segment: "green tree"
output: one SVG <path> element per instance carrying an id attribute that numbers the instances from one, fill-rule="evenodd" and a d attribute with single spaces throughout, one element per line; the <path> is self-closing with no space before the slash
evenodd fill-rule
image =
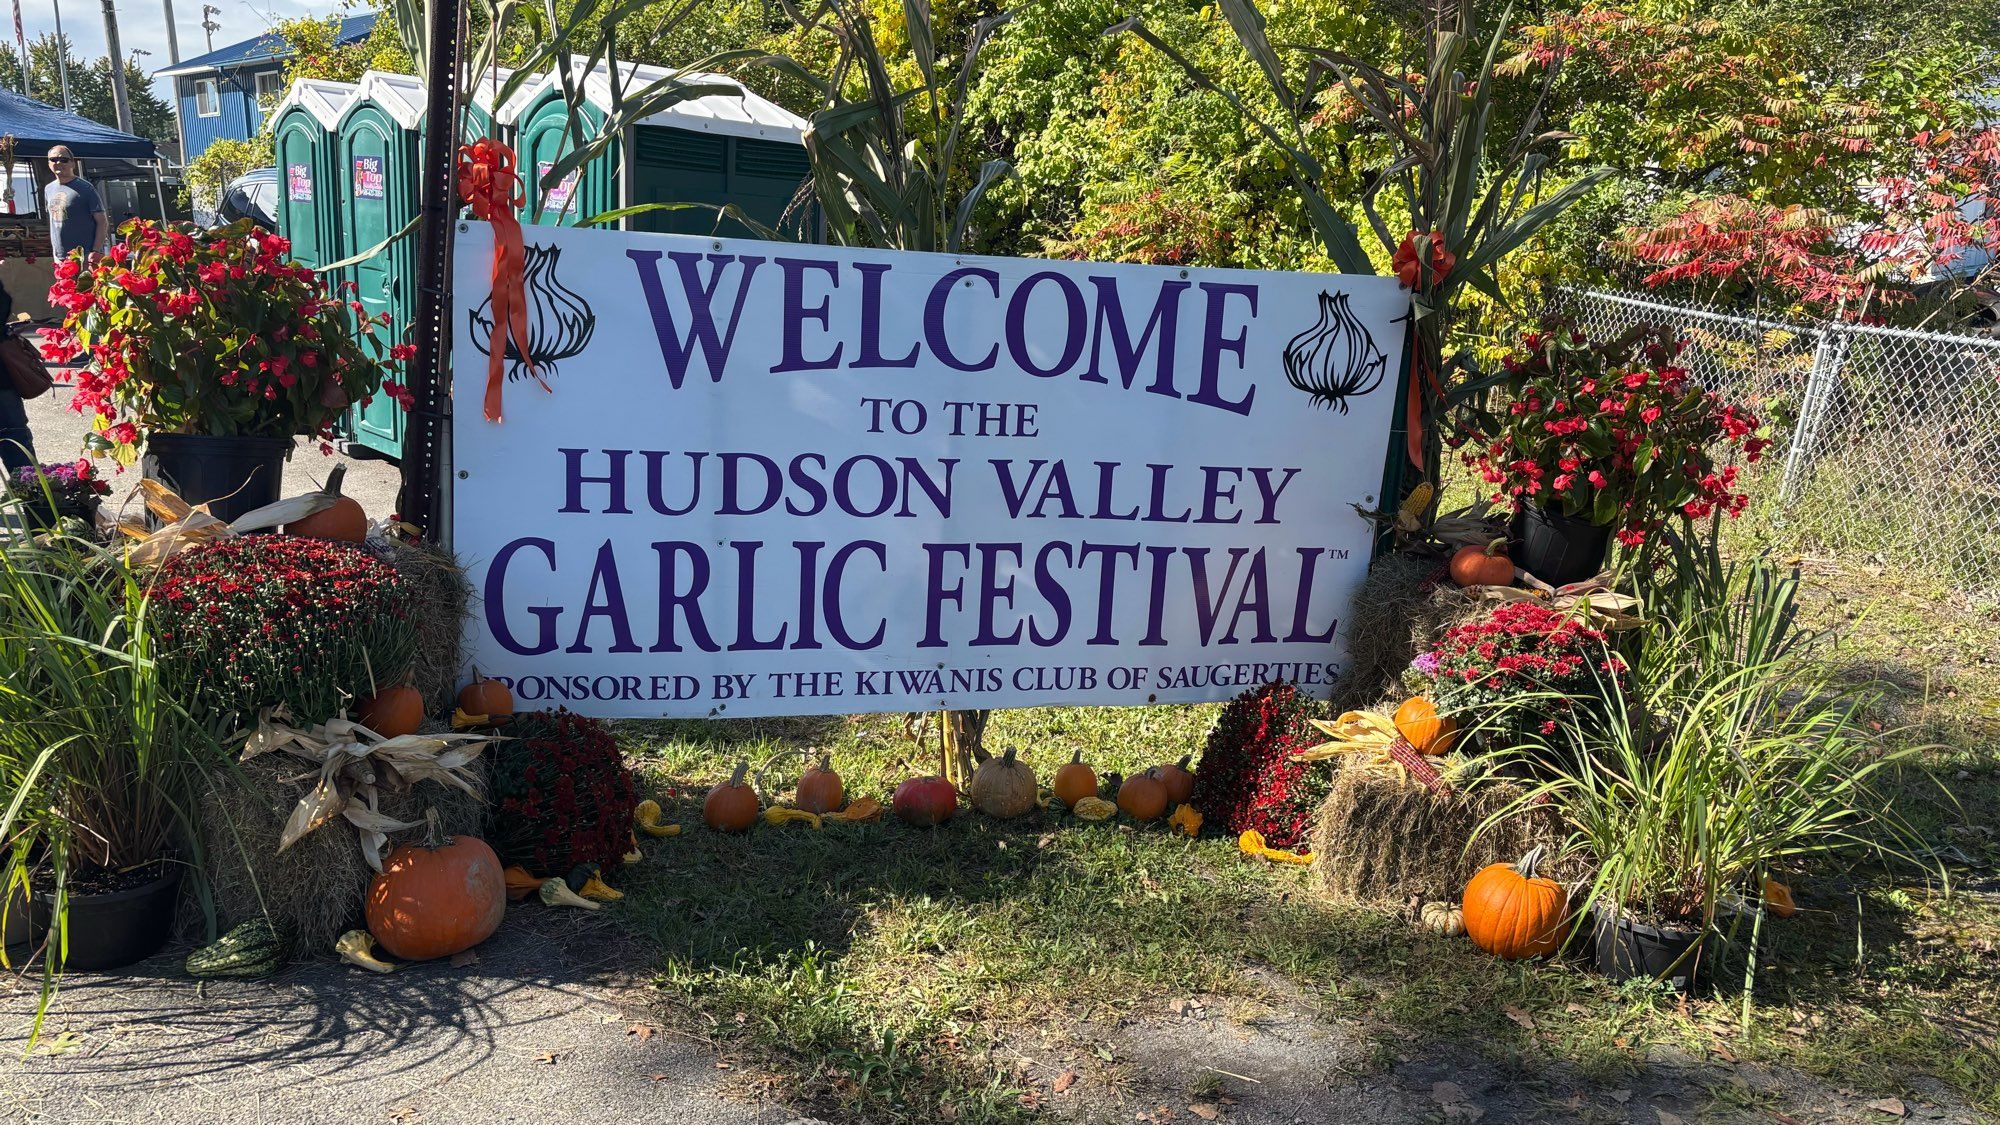
<path id="1" fill-rule="evenodd" d="M 112 127 L 117 127 L 109 60 L 102 57 L 89 63 L 77 58 L 68 37 L 46 33 L 29 43 L 28 96 L 60 108 L 62 104 L 61 63 L 67 64 L 72 111 L 88 119 Z M 153 92 L 151 79 L 128 59 L 124 66 L 135 134 L 163 144 L 175 141 L 178 132 L 172 107 Z M 0 55 L 0 86 L 10 90 L 21 90 L 21 63 L 15 54 Z"/>

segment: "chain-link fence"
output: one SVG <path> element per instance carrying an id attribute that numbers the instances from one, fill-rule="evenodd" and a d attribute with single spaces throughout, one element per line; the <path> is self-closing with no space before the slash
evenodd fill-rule
<path id="1" fill-rule="evenodd" d="M 2000 338 L 1836 324 L 1805 325 L 1729 314 L 1626 294 L 1592 291 L 1566 294 L 1562 307 L 1595 337 L 1647 322 L 1673 328 L 1689 341 L 1682 360 L 1703 385 L 1750 406 L 1769 422 L 1774 443 L 1757 471 L 1753 517 L 1766 526 L 1774 541 L 1801 550 L 1876 562 L 1988 595 L 2000 593 L 2000 555 L 1991 542 L 2000 523 Z"/>

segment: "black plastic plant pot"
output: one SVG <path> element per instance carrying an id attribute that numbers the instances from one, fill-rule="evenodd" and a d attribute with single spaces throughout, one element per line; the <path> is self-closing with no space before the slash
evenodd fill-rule
<path id="1" fill-rule="evenodd" d="M 280 499 L 284 462 L 294 443 L 288 438 L 193 435 L 159 433 L 148 436 L 144 466 L 145 476 L 167 485 L 190 505 L 207 504 L 212 515 L 227 522 Z"/>
<path id="2" fill-rule="evenodd" d="M 1515 522 L 1516 558 L 1521 567 L 1541 581 L 1558 587 L 1593 578 L 1601 572 L 1608 552 L 1612 526 L 1593 524 L 1587 517 L 1551 512 L 1532 506 L 1525 506 Z"/>
<path id="3" fill-rule="evenodd" d="M 66 970 L 99 970 L 121 967 L 146 959 L 164 946 L 171 936 L 182 869 L 177 864 L 162 864 L 160 876 L 145 885 L 107 893 L 69 896 Z M 37 940 L 53 926 L 53 892 L 36 895 L 30 928 Z"/>
<path id="4" fill-rule="evenodd" d="M 1611 920 L 1600 916 L 1595 927 L 1595 959 L 1598 970 L 1613 982 L 1644 978 L 1664 981 L 1676 990 L 1687 991 L 1700 978 L 1703 950 L 1700 931 L 1668 927 L 1653 927 L 1625 918 Z"/>

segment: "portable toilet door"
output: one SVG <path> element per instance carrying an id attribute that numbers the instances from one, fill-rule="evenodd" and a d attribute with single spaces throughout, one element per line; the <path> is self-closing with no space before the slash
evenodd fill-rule
<path id="1" fill-rule="evenodd" d="M 421 85 L 410 77 L 368 71 L 341 121 L 337 144 L 340 184 L 341 258 L 350 257 L 381 244 L 407 226 L 417 216 L 421 126 L 424 101 Z M 413 324 L 416 291 L 414 238 L 402 238 L 352 265 L 346 275 L 358 288 L 352 295 L 367 316 L 389 315 L 390 329 L 369 337 L 376 359 L 386 365 L 388 348 Z M 387 395 L 378 393 L 367 404 L 354 407 L 349 422 L 352 443 L 388 457 L 400 457 L 404 433 L 402 409 Z"/>
<path id="2" fill-rule="evenodd" d="M 499 123 L 513 127 L 526 200 L 520 218 L 530 225 L 579 225 L 588 217 L 619 208 L 618 176 L 621 159 L 620 145 L 615 142 L 589 163 L 570 172 L 561 183 L 545 190 L 541 181 L 561 158 L 575 149 L 562 88 L 552 72 L 525 86 L 498 111 Z M 609 113 L 608 87 L 604 99 L 587 96 L 578 111 L 578 127 L 585 139 L 597 137 L 604 129 Z"/>
<path id="3" fill-rule="evenodd" d="M 277 208 L 278 231 L 291 243 L 291 256 L 298 263 L 317 269 L 340 259 L 338 169 L 335 150 L 341 116 L 355 95 L 355 84 L 301 78 L 273 111 L 275 156 L 280 181 Z"/>
<path id="4" fill-rule="evenodd" d="M 802 141 L 808 122 L 722 75 L 689 74 L 688 81 L 739 86 L 740 96 L 711 96 L 678 103 L 638 121 L 630 131 L 624 198 L 627 206 L 655 203 L 697 203 L 708 207 L 654 210 L 633 215 L 628 226 L 634 230 L 732 237 L 757 237 L 757 231 L 711 209 L 733 204 L 760 226 L 797 232 L 814 232 L 818 214 L 803 189 L 812 172 Z"/>

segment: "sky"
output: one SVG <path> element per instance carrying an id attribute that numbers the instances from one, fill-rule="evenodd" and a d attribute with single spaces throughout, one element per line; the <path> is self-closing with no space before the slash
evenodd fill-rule
<path id="1" fill-rule="evenodd" d="M 206 0 L 221 12 L 212 18 L 220 25 L 213 35 L 217 49 L 262 34 L 278 20 L 313 14 L 332 14 L 336 8 L 334 0 L 312 3 L 299 0 Z M 121 48 L 130 56 L 136 49 L 152 53 L 135 56 L 138 63 L 148 74 L 170 66 L 163 0 L 115 0 Z M 78 56 L 95 60 L 105 54 L 105 25 L 102 0 L 63 0 L 61 7 L 62 30 L 69 37 Z M 181 56 L 185 60 L 209 51 L 202 25 L 204 0 L 172 0 Z M 49 0 L 17 0 L 28 41 L 56 27 L 56 4 Z M 170 97 L 169 81 L 155 80 L 155 90 L 164 98 Z M 18 52 L 9 27 L 0 22 L 6 33 L 8 50 Z"/>

